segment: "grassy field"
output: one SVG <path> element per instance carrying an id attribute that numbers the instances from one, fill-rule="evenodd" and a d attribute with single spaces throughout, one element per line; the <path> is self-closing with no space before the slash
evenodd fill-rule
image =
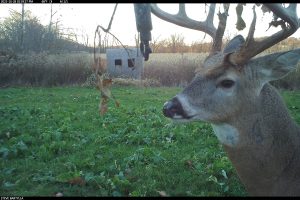
<path id="1" fill-rule="evenodd" d="M 97 90 L 77 87 L 56 88 L 9 88 L 0 90 L 0 196 L 53 196 L 57 194 L 65 196 L 232 196 L 243 196 L 247 195 L 225 153 L 215 137 L 209 124 L 204 123 L 174 124 L 163 116 L 161 111 L 163 103 L 178 92 L 180 88 L 148 88 L 116 87 L 111 89 L 121 104 L 117 109 L 111 101 L 108 113 L 101 118 L 98 113 L 99 94 Z M 300 92 L 282 92 L 293 116 L 300 125 Z"/>

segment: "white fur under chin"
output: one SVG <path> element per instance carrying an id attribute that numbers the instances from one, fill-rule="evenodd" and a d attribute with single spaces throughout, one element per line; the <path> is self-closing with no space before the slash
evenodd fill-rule
<path id="1" fill-rule="evenodd" d="M 212 128 L 213 126 L 214 133 L 217 137 L 219 141 L 223 144 L 233 147 L 236 145 L 237 145 L 239 138 L 238 130 L 234 127 L 228 124 L 222 123 L 224 124 L 212 124 Z"/>
<path id="2" fill-rule="evenodd" d="M 237 145 L 238 144 L 239 136 L 238 130 L 234 127 L 228 124 L 224 123 L 220 124 L 212 124 L 213 129 L 215 134 L 220 142 L 225 145 L 227 145 L 233 147 Z M 192 118 L 188 119 L 184 119 L 181 115 L 177 115 L 173 116 L 172 121 L 176 123 L 182 123 L 196 121 L 207 121 L 204 119 L 208 118 L 208 114 L 204 112 L 200 112 L 201 110 L 200 111 L 199 109 L 197 113 L 194 111 L 198 109 L 193 108 L 188 101 L 184 95 L 178 93 L 177 97 L 181 104 L 184 110 L 188 115 L 189 116 L 193 116 Z"/>

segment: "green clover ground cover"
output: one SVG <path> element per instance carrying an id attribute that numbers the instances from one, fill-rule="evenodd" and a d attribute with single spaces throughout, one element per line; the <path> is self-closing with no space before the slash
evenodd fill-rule
<path id="1" fill-rule="evenodd" d="M 78 87 L 67 88 L 10 88 L 0 90 L 0 196 L 54 196 L 59 193 L 65 196 L 195 196 L 245 196 L 246 193 L 225 153 L 215 137 L 209 124 L 199 122 L 188 124 L 174 124 L 163 116 L 161 111 L 163 103 L 178 92 L 180 88 L 151 88 L 115 87 L 111 90 L 120 102 L 120 107 L 116 107 L 111 101 L 106 116 L 99 116 L 98 111 L 99 95 L 98 90 Z M 284 96 L 294 117 L 300 122 L 299 107 L 300 92 L 285 92 Z"/>

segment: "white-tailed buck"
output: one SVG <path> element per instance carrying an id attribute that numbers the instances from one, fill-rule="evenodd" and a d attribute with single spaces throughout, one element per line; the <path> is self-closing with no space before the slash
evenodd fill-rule
<path id="1" fill-rule="evenodd" d="M 224 4 L 224 13 L 219 13 L 219 24 L 217 29 L 213 26 L 213 18 L 216 6 L 211 4 L 206 21 L 200 22 L 187 17 L 184 5 L 180 4 L 177 16 L 166 13 L 155 5 L 151 5 L 152 11 L 155 15 L 165 20 L 185 27 L 203 31 L 213 38 L 212 50 L 201 66 L 196 71 L 196 75 L 190 84 L 182 91 L 164 105 L 163 110 L 164 115 L 176 121 L 203 121 L 211 123 L 215 134 L 224 147 L 240 178 L 250 195 L 294 195 L 300 195 L 300 129 L 290 116 L 288 111 L 280 95 L 268 82 L 281 78 L 296 68 L 300 57 L 300 49 L 276 53 L 256 58 L 252 58 L 256 55 L 293 34 L 299 28 L 299 21 L 296 11 L 297 4 L 291 4 L 286 8 L 279 4 L 265 4 L 264 6 L 276 16 L 270 25 L 280 24 L 283 29 L 271 36 L 259 41 L 254 40 L 254 34 L 256 19 L 255 9 L 253 8 L 253 18 L 246 41 L 240 34 L 232 39 L 221 52 L 222 39 L 226 25 L 229 5 Z"/>

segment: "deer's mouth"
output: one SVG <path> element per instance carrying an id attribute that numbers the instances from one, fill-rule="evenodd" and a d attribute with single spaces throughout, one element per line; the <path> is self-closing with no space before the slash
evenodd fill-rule
<path id="1" fill-rule="evenodd" d="M 165 103 L 163 107 L 163 112 L 164 116 L 170 118 L 174 121 L 179 122 L 188 122 L 192 120 L 197 116 L 195 115 L 188 115 L 184 110 L 182 107 L 182 106 L 178 99 L 176 97 L 171 100 Z"/>
<path id="2" fill-rule="evenodd" d="M 195 121 L 198 119 L 194 118 L 192 117 L 194 116 L 188 116 L 187 118 L 183 118 L 182 116 L 178 117 L 175 117 L 171 118 L 174 123 L 189 123 L 193 121 Z"/>
<path id="3" fill-rule="evenodd" d="M 169 101 L 165 102 L 164 106 L 163 107 L 163 112 L 164 116 L 173 119 L 180 119 L 189 118 L 189 117 L 183 109 L 183 108 L 180 102 L 177 97 L 175 97 Z"/>
<path id="4" fill-rule="evenodd" d="M 182 119 L 187 120 L 191 120 L 197 115 L 190 115 L 192 116 L 184 115 L 185 116 L 179 115 L 175 115 L 171 118 L 174 120 L 180 119 L 178 120 Z"/>

